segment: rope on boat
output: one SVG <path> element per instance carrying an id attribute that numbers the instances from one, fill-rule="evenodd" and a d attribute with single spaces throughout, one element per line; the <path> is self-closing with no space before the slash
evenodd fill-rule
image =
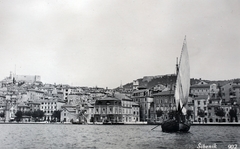
<path id="1" fill-rule="evenodd" d="M 153 130 L 161 125 L 158 125 L 153 128 L 150 130 Z"/>

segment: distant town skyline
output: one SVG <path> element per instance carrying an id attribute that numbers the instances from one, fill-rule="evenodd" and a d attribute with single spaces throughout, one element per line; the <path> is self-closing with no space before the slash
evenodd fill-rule
<path id="1" fill-rule="evenodd" d="M 95 86 L 113 88 L 118 87 L 121 83 L 125 84 L 144 76 L 151 76 L 169 74 L 175 73 L 176 57 L 180 56 L 182 46 L 184 37 L 186 35 L 190 61 L 191 78 L 199 78 L 213 80 L 225 80 L 229 79 L 240 78 L 240 72 L 238 69 L 240 65 L 240 61 L 239 57 L 240 53 L 240 1 L 234 1 L 217 0 L 209 1 L 205 0 L 197 1 L 160 1 L 156 0 L 148 1 L 113 1 L 109 0 L 99 1 L 73 1 L 69 2 L 63 1 L 39 1 L 35 0 L 29 1 L 2 1 L 0 7 L 0 60 L 1 64 L 0 75 L 2 79 L 9 75 L 10 71 L 14 72 L 16 67 L 16 73 L 20 75 L 40 75 L 43 83 L 48 83 L 67 84 L 77 86 L 87 86 L 91 87 Z"/>

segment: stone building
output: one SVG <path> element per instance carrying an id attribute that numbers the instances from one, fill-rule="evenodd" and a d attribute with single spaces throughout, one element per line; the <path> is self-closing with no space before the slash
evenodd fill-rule
<path id="1" fill-rule="evenodd" d="M 140 121 L 149 121 L 150 119 L 150 105 L 153 101 L 153 99 L 151 95 L 151 90 L 147 89 L 141 89 L 137 90 L 133 92 L 131 97 L 135 103 L 139 104 L 140 108 Z"/>

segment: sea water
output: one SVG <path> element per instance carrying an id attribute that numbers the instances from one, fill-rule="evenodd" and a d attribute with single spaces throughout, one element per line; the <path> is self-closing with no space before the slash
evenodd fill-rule
<path id="1" fill-rule="evenodd" d="M 189 148 L 191 149 L 196 148 L 220 148 L 233 149 L 240 148 L 240 126 L 191 126 L 189 133 L 166 133 L 162 132 L 161 127 L 158 127 L 153 130 L 154 125 L 87 125 L 41 124 L 0 124 L 0 149 L 21 149 L 25 148 L 48 149 L 57 149 L 98 148 L 103 149 L 107 148 L 114 149 L 136 149 L 169 148 L 180 148 L 184 149 Z"/>

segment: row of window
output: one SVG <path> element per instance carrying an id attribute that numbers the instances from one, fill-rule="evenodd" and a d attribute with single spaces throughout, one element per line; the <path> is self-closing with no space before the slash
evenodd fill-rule
<path id="1" fill-rule="evenodd" d="M 42 105 L 42 109 L 57 109 L 57 106 L 50 106 L 52 107 L 48 106 L 43 107 Z"/>
<path id="2" fill-rule="evenodd" d="M 206 101 L 203 101 L 203 104 L 206 105 Z M 198 105 L 200 105 L 200 101 L 198 101 Z"/>
<path id="3" fill-rule="evenodd" d="M 47 104 L 56 104 L 56 102 L 50 102 L 52 103 L 48 102 L 44 102 L 44 104 L 42 101 L 42 105 Z"/>

